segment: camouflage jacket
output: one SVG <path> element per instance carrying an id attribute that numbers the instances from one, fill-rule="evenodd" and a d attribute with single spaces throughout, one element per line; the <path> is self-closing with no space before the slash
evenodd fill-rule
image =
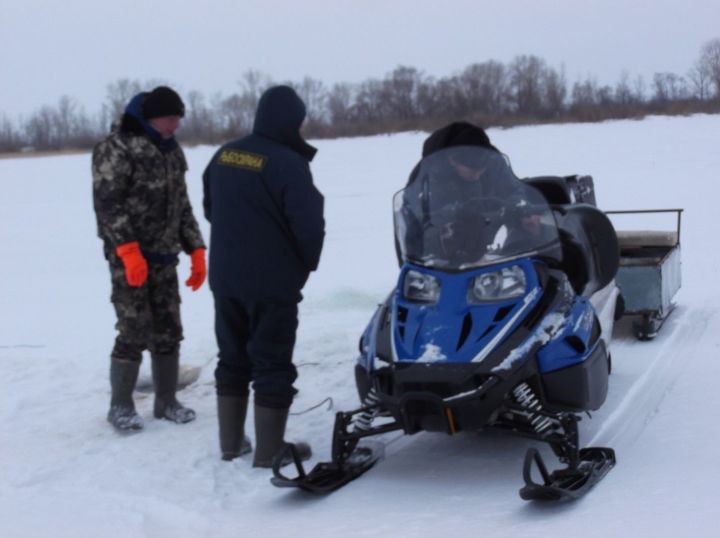
<path id="1" fill-rule="evenodd" d="M 205 245 L 188 198 L 185 180 L 187 165 L 182 149 L 178 146 L 163 154 L 147 136 L 115 130 L 94 148 L 92 157 L 93 199 L 97 220 L 98 234 L 104 243 L 106 257 L 111 256 L 118 245 L 136 240 L 145 253 L 162 254 L 177 254 L 182 250 L 187 253 Z"/>

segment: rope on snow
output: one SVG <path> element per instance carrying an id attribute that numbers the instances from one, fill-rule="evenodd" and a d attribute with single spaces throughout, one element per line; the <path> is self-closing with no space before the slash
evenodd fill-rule
<path id="1" fill-rule="evenodd" d="M 331 397 L 328 397 L 323 400 L 317 404 L 310 407 L 304 410 L 296 412 L 291 412 L 288 414 L 295 416 L 304 414 L 317 408 L 328 402 L 328 406 L 326 410 L 328 411 L 333 408 L 333 401 Z"/>

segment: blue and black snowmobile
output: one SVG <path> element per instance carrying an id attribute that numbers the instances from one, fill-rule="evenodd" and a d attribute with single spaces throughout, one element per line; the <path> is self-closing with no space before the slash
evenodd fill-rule
<path id="1" fill-rule="evenodd" d="M 579 414 L 599 409 L 606 399 L 611 363 L 609 345 L 618 294 L 614 281 L 619 261 L 618 237 L 606 215 L 595 207 L 591 177 L 516 178 L 505 155 L 482 147 L 460 146 L 437 151 L 422 160 L 407 187 L 394 196 L 395 236 L 402 265 L 395 289 L 374 314 L 362 336 L 355 374 L 362 407 L 336 415 L 331 462 L 319 463 L 308 473 L 296 457 L 297 478 L 282 475 L 279 462 L 294 450 L 291 444 L 277 457 L 272 482 L 278 487 L 296 487 L 319 494 L 332 491 L 368 470 L 378 459 L 377 443 L 366 446 L 360 440 L 397 429 L 409 434 L 425 431 L 453 434 L 464 431 L 499 430 L 547 442 L 565 467 L 549 472 L 537 448 L 528 449 L 524 464 L 525 486 L 519 491 L 523 500 L 579 498 L 607 474 L 616 462 L 612 448 L 580 448 L 578 426 Z"/>

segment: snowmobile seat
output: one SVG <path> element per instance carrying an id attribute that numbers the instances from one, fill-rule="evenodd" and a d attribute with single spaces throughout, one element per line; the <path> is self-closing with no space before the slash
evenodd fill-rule
<path id="1" fill-rule="evenodd" d="M 608 217 L 595 207 L 588 204 L 555 205 L 563 252 L 563 259 L 561 266 L 578 294 L 588 297 L 611 282 L 617 273 L 620 259 L 620 251 L 617 236 L 613 226 Z"/>
<path id="2" fill-rule="evenodd" d="M 573 199 L 566 178 L 558 176 L 539 176 L 535 177 L 525 178 L 523 181 L 536 189 L 541 193 L 549 205 L 565 205 L 573 203 Z"/>
<path id="3" fill-rule="evenodd" d="M 566 231 L 560 229 L 560 235 L 562 254 L 562 261 L 559 267 L 567 276 L 573 288 L 577 294 L 581 294 L 589 280 L 588 269 L 586 257 L 580 244 Z"/>
<path id="4" fill-rule="evenodd" d="M 582 203 L 597 206 L 594 191 L 594 184 L 592 176 L 570 175 L 568 176 L 540 176 L 527 178 L 523 179 L 524 182 L 538 190 L 543 196 L 550 206 Z"/>

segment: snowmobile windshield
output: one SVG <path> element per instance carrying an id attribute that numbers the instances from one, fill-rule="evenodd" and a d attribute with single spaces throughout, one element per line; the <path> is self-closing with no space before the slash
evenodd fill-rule
<path id="1" fill-rule="evenodd" d="M 525 256 L 539 256 L 556 260 L 561 260 L 559 235 L 552 211 L 541 193 L 516 177 L 506 156 L 490 149 L 472 146 L 460 146 L 447 148 L 431 154 L 421 161 L 406 187 L 394 195 L 394 215 L 395 233 L 403 261 L 434 268 L 450 270 L 462 270 L 495 264 Z"/>

